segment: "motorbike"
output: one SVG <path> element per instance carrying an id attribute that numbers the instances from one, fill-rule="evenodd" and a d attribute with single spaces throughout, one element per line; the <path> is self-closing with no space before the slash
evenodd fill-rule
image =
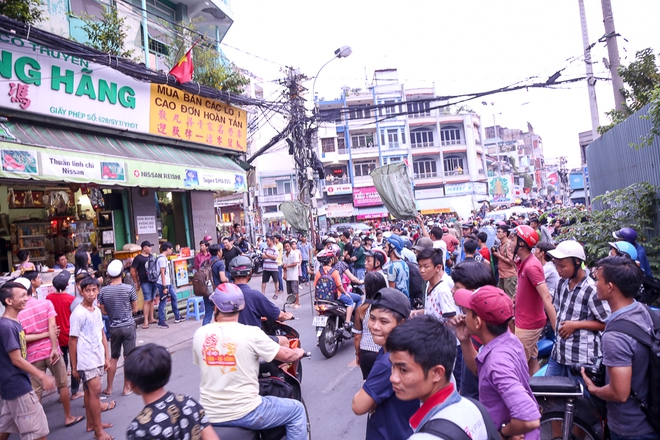
<path id="1" fill-rule="evenodd" d="M 312 324 L 316 329 L 316 333 L 319 348 L 324 357 L 330 358 L 335 355 L 340 344 L 353 338 L 353 334 L 345 330 L 344 326 L 346 314 L 346 306 L 342 303 L 338 301 L 330 301 L 315 299 L 314 306 L 318 315 L 314 316 Z M 352 291 L 363 296 L 362 285 L 352 284 Z"/>
<path id="2" fill-rule="evenodd" d="M 244 254 L 251 259 L 253 263 L 253 274 L 260 274 L 263 270 L 263 257 L 261 251 L 255 247 L 252 247 L 250 251 L 249 251 Z"/>
<path id="3" fill-rule="evenodd" d="M 308 412 L 302 394 L 301 386 L 303 371 L 301 359 L 290 363 L 274 360 L 270 362 L 260 361 L 259 375 L 260 395 L 268 395 L 295 399 L 302 403 L 307 417 L 307 438 L 311 440 L 311 426 Z M 258 431 L 234 427 L 220 427 L 214 426 L 214 430 L 222 440 L 280 440 L 286 438 L 286 426 L 280 426 Z M 279 321 L 262 319 L 262 331 L 271 336 L 282 336 L 287 338 L 290 349 L 300 348 L 300 334 L 291 326 Z M 282 311 L 286 311 L 286 306 L 295 303 L 295 295 L 289 295 L 282 307 Z M 311 359 L 311 353 L 307 352 L 303 358 Z"/>

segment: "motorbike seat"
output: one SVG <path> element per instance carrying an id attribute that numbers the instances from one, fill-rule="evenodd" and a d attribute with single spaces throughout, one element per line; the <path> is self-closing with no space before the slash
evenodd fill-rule
<path id="1" fill-rule="evenodd" d="M 530 386 L 534 395 L 554 395 L 577 396 L 582 396 L 582 385 L 576 380 L 570 377 L 554 376 L 532 376 L 529 381 Z"/>
<path id="2" fill-rule="evenodd" d="M 260 440 L 259 431 L 255 431 L 237 427 L 220 427 L 214 426 L 213 428 L 218 436 L 223 440 Z"/>

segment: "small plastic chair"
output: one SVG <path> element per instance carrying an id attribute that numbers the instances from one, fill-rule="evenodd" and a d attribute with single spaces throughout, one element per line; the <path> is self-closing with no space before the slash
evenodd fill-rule
<path id="1" fill-rule="evenodd" d="M 191 317 L 195 317 L 197 321 L 198 321 L 204 317 L 205 313 L 203 297 L 192 296 L 187 299 L 186 306 L 186 321 Z M 193 308 L 192 313 L 190 309 L 191 304 Z"/>

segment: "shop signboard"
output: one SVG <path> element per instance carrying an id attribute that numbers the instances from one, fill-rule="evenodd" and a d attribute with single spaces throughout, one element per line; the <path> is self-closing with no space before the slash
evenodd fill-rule
<path id="1" fill-rule="evenodd" d="M 5 33 L 0 32 L 0 75 L 2 82 L 0 89 L 0 106 L 16 111 L 32 113 L 76 122 L 181 140 L 238 151 L 246 151 L 246 113 L 241 109 L 164 85 L 158 85 L 136 80 L 105 65 L 90 62 L 75 56 L 62 53 L 55 49 Z"/>
<path id="2" fill-rule="evenodd" d="M 435 188 L 431 189 L 416 189 L 414 192 L 415 198 L 416 200 L 425 199 L 435 198 L 444 196 L 444 192 L 442 188 Z"/>
<path id="3" fill-rule="evenodd" d="M 246 192 L 245 174 L 240 172 L 127 159 L 111 158 L 111 157 L 100 159 L 98 155 L 61 150 L 49 148 L 46 152 L 44 148 L 4 143 L 0 147 L 1 160 L 0 177 L 19 179 L 35 178 L 42 180 L 126 186 L 170 189 L 211 190 L 234 192 Z"/>
<path id="4" fill-rule="evenodd" d="M 451 184 L 445 184 L 445 193 L 447 196 L 451 196 L 471 194 L 487 194 L 487 188 L 486 183 L 480 182 L 463 182 L 465 183 Z"/>
<path id="5" fill-rule="evenodd" d="M 515 199 L 515 195 L 513 189 L 513 183 L 511 175 L 502 175 L 504 176 L 490 177 L 489 180 L 489 191 L 491 203 L 513 203 Z"/>
<path id="6" fill-rule="evenodd" d="M 333 195 L 350 194 L 353 192 L 353 188 L 351 184 L 339 184 L 337 185 L 326 185 L 326 191 L 328 195 Z"/>
<path id="7" fill-rule="evenodd" d="M 354 208 L 352 204 L 327 204 L 326 207 L 326 216 L 329 218 L 334 218 L 353 217 L 353 208 Z"/>
<path id="8" fill-rule="evenodd" d="M 173 261 L 173 266 L 174 270 L 176 287 L 179 287 L 184 285 L 189 284 L 188 267 L 188 259 L 181 259 Z"/>
<path id="9" fill-rule="evenodd" d="M 136 216 L 137 235 L 148 234 L 153 234 L 157 233 L 156 220 L 156 216 Z"/>
<path id="10" fill-rule="evenodd" d="M 382 211 L 384 212 L 378 212 L 362 214 L 358 214 L 357 216 L 357 220 L 361 220 L 378 219 L 386 217 L 390 216 L 389 215 L 389 213 L 385 210 Z"/>
<path id="11" fill-rule="evenodd" d="M 353 191 L 354 206 L 359 207 L 378 206 L 383 205 L 381 198 L 374 186 L 369 187 L 355 188 Z"/>

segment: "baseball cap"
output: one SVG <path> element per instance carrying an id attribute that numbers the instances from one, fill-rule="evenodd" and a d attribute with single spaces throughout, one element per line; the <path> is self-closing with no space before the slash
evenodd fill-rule
<path id="1" fill-rule="evenodd" d="M 430 238 L 426 237 L 421 237 L 412 248 L 419 251 L 424 251 L 422 250 L 433 248 L 433 242 Z"/>
<path id="2" fill-rule="evenodd" d="M 66 289 L 69 283 L 70 278 L 72 274 L 67 270 L 63 270 L 53 278 L 52 284 L 58 291 L 62 291 Z"/>
<path id="3" fill-rule="evenodd" d="M 472 225 L 468 223 L 464 223 L 463 225 L 462 223 L 461 229 L 468 229 L 472 227 Z"/>
<path id="4" fill-rule="evenodd" d="M 560 259 L 571 258 L 577 258 L 583 261 L 587 259 L 584 250 L 584 249 L 580 243 L 574 240 L 567 240 L 558 244 L 555 249 L 547 252 L 552 258 Z"/>
<path id="5" fill-rule="evenodd" d="M 457 305 L 463 307 L 470 308 L 470 300 L 473 294 L 473 292 L 469 290 L 465 289 L 457 289 L 454 293 L 454 300 Z"/>
<path id="6" fill-rule="evenodd" d="M 144 248 L 146 246 L 152 247 L 155 245 L 148 241 L 144 241 L 141 243 L 141 247 Z"/>
<path id="7" fill-rule="evenodd" d="M 27 278 L 23 277 L 19 277 L 15 279 L 14 278 L 13 282 L 21 284 L 25 289 L 29 291 L 31 287 L 31 283 Z"/>
<path id="8" fill-rule="evenodd" d="M 465 305 L 465 301 L 467 297 L 465 293 L 457 294 L 464 288 L 456 292 L 455 297 L 456 303 L 471 309 L 482 319 L 489 324 L 496 325 L 500 325 L 508 321 L 514 315 L 513 308 L 513 303 L 511 299 L 503 290 L 493 286 L 484 286 L 473 292 L 469 299 L 469 305 Z"/>
<path id="9" fill-rule="evenodd" d="M 123 263 L 119 260 L 114 259 L 116 260 L 111 261 L 108 266 L 107 269 L 107 273 L 110 277 L 114 278 L 119 276 L 122 273 L 123 269 Z"/>
<path id="10" fill-rule="evenodd" d="M 374 300 L 373 305 L 385 308 L 399 313 L 405 318 L 409 317 L 411 308 L 410 301 L 401 291 L 391 288 L 381 288 L 374 296 Z"/>

